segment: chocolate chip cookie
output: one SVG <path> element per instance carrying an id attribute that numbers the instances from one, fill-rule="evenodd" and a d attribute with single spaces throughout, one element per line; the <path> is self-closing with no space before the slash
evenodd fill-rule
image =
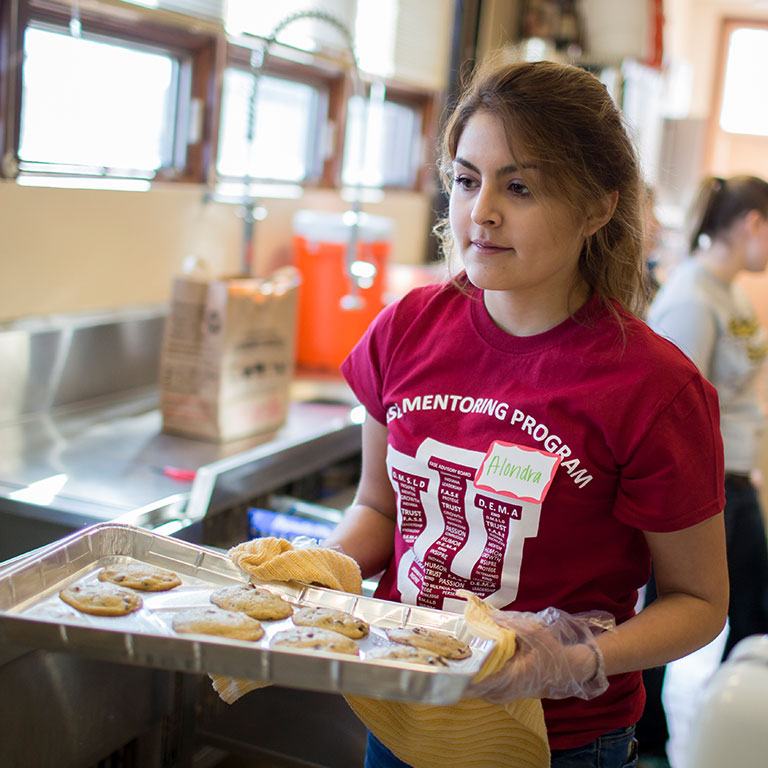
<path id="1" fill-rule="evenodd" d="M 130 591 L 112 584 L 95 583 L 97 584 L 77 585 L 65 588 L 59 594 L 60 598 L 65 602 L 83 613 L 100 616 L 123 616 L 139 610 L 143 603 L 141 597 Z"/>
<path id="2" fill-rule="evenodd" d="M 273 648 L 291 648 L 310 649 L 345 654 L 358 655 L 359 651 L 356 643 L 352 640 L 335 632 L 312 627 L 298 627 L 276 633 L 269 646 Z"/>
<path id="3" fill-rule="evenodd" d="M 259 640 L 264 634 L 264 629 L 259 621 L 239 612 L 226 611 L 216 607 L 207 607 L 184 610 L 178 613 L 172 618 L 172 628 L 179 633 L 188 633 L 220 636 L 235 639 L 251 641 Z"/>
<path id="4" fill-rule="evenodd" d="M 368 635 L 370 630 L 368 623 L 348 613 L 338 610 L 322 607 L 312 607 L 308 606 L 299 609 L 293 616 L 294 625 L 316 627 L 339 633 L 352 639 L 359 639 Z"/>
<path id="5" fill-rule="evenodd" d="M 240 585 L 234 585 L 219 589 L 213 592 L 210 597 L 211 602 L 223 609 L 232 611 L 241 612 L 255 619 L 264 620 L 277 620 L 286 618 L 293 613 L 293 606 L 281 596 L 259 587 Z"/>
<path id="6" fill-rule="evenodd" d="M 121 563 L 104 567 L 97 576 L 100 581 L 108 581 L 128 588 L 144 591 L 166 591 L 179 586 L 182 582 L 176 573 L 168 570 L 142 563 Z"/>
<path id="7" fill-rule="evenodd" d="M 453 660 L 465 659 L 471 655 L 471 650 L 467 644 L 447 633 L 436 630 L 420 627 L 401 627 L 386 630 L 387 637 L 393 642 L 409 646 L 425 649 L 445 658 Z"/>

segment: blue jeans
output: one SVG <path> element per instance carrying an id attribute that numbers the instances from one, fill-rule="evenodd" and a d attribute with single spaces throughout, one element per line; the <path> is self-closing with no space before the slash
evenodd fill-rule
<path id="1" fill-rule="evenodd" d="M 634 725 L 607 733 L 585 746 L 572 749 L 553 751 L 551 768 L 637 768 L 637 743 L 634 737 Z M 400 760 L 373 735 L 369 733 L 364 768 L 410 768 L 407 764 Z M 446 764 L 450 766 L 450 756 L 446 754 Z"/>
<path id="2" fill-rule="evenodd" d="M 570 749 L 552 751 L 551 768 L 636 768 L 638 764 L 638 753 L 637 742 L 634 735 L 635 727 L 631 726 L 612 731 L 604 734 L 591 743 L 581 747 Z"/>

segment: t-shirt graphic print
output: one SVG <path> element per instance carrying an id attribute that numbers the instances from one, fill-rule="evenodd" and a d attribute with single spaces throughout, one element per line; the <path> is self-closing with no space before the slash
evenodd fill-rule
<path id="1" fill-rule="evenodd" d="M 469 589 L 496 607 L 503 607 L 514 601 L 517 596 L 525 539 L 537 535 L 541 510 L 541 501 L 527 500 L 477 489 L 475 478 L 486 454 L 449 445 L 427 437 L 419 447 L 413 458 L 389 446 L 387 457 L 388 472 L 397 500 L 397 528 L 407 547 L 397 566 L 397 586 L 404 603 L 457 611 L 463 610 L 464 601 L 453 597 L 458 589 Z"/>

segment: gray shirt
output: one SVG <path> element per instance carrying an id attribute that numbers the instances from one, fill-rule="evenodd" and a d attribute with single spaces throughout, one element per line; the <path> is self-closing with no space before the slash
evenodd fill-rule
<path id="1" fill-rule="evenodd" d="M 679 265 L 659 291 L 649 310 L 648 323 L 656 332 L 672 341 L 685 352 L 717 390 L 719 398 L 726 471 L 747 473 L 756 465 L 759 437 L 764 419 L 757 392 L 757 376 L 768 351 L 768 342 L 765 330 L 758 325 L 753 308 L 745 294 L 734 285 L 722 282 L 709 272 L 695 259 L 689 259 Z"/>

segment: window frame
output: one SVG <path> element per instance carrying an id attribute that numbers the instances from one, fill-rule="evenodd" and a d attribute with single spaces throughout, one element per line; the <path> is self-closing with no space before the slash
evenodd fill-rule
<path id="1" fill-rule="evenodd" d="M 436 168 L 436 144 L 438 136 L 438 122 L 444 103 L 444 98 L 441 93 L 417 88 L 399 83 L 388 85 L 384 82 L 387 89 L 387 98 L 393 102 L 409 106 L 421 112 L 421 154 L 414 184 L 411 189 L 422 191 L 431 188 L 434 184 Z"/>
<path id="2" fill-rule="evenodd" d="M 185 148 L 173 147 L 173 166 L 159 168 L 152 181 L 207 182 L 211 173 L 210 162 L 215 156 L 212 152 L 218 127 L 217 114 L 221 96 L 217 62 L 222 58 L 223 35 L 148 20 L 142 8 L 102 6 L 81 7 L 80 16 L 83 31 L 98 37 L 112 39 L 117 43 L 158 49 L 187 62 L 182 64 L 180 76 L 190 78 L 189 101 L 177 97 L 178 113 L 174 133 L 178 140 L 179 121 L 190 117 L 196 99 L 202 111 L 200 131 L 195 142 L 186 144 Z M 34 23 L 44 27 L 68 28 L 72 7 L 57 0 L 14 0 L 4 4 L 5 13 L 0 21 L 0 54 L 4 61 L 22 61 L 24 32 Z M 20 140 L 21 97 L 23 84 L 23 66 L 12 67 L 11 80 L 0 89 L 1 129 L 4 161 L 0 175 L 13 178 L 18 173 L 18 151 Z M 84 177 L 102 178 L 95 174 L 84 174 Z M 13 9 L 18 9 L 18 18 L 13 18 Z"/>
<path id="3" fill-rule="evenodd" d="M 260 74 L 300 83 L 324 90 L 327 94 L 326 105 L 326 114 L 322 117 L 333 129 L 332 147 L 328 157 L 323 157 L 321 171 L 317 178 L 295 183 L 305 188 L 332 188 L 337 187 L 341 169 L 340 153 L 343 147 L 343 124 L 339 126 L 339 120 L 345 120 L 345 95 L 350 88 L 350 84 L 343 70 L 330 66 L 302 63 L 270 52 L 265 58 Z M 230 42 L 227 49 L 226 68 L 236 68 L 247 72 L 251 71 L 250 61 L 252 48 Z M 281 180 L 254 179 L 258 182 L 284 184 Z M 318 136 L 321 129 L 318 125 Z"/>
<path id="4" fill-rule="evenodd" d="M 328 95 L 326 121 L 333 126 L 332 150 L 323 163 L 323 169 L 318 180 L 300 183 L 304 189 L 342 189 L 343 154 L 346 130 L 348 100 L 354 93 L 354 86 L 349 66 L 337 59 L 307 52 L 277 43 L 265 58 L 262 70 L 263 74 L 305 83 L 326 89 Z M 386 191 L 431 191 L 435 185 L 435 163 L 428 155 L 428 148 L 433 147 L 437 136 L 437 124 L 444 97 L 442 93 L 419 87 L 394 79 L 378 79 L 361 71 L 360 78 L 362 94 L 367 98 L 372 81 L 383 82 L 386 92 L 385 99 L 409 107 L 421 113 L 421 155 L 413 185 L 388 185 L 374 188 Z M 230 41 L 227 49 L 226 66 L 250 70 L 251 48 Z"/>
<path id="5" fill-rule="evenodd" d="M 13 66 L 12 62 L 21 61 L 21 51 L 25 21 L 25 7 L 16 0 L 11 0 L 0 5 L 0 178 L 14 178 L 17 171 L 17 153 L 20 137 L 20 118 L 22 75 L 21 66 Z"/>
<path id="6" fill-rule="evenodd" d="M 224 73 L 229 66 L 249 70 L 253 46 L 263 44 L 264 39 L 256 37 L 242 38 L 228 37 L 222 25 L 145 7 L 107 3 L 83 3 L 80 8 L 80 21 L 85 32 L 119 42 L 157 48 L 190 60 L 190 102 L 185 108 L 200 111 L 198 140 L 188 144 L 178 166 L 159 169 L 150 182 L 198 183 L 213 188 L 216 182 Z M 299 183 L 302 188 L 343 190 L 342 173 L 348 101 L 355 91 L 349 63 L 336 53 L 306 51 L 275 42 L 264 61 L 263 74 L 321 87 L 327 93 L 326 114 L 319 117 L 331 126 L 330 148 L 318 178 Z M 11 62 L 22 60 L 24 31 L 31 22 L 68 28 L 73 6 L 66 0 L 7 0 L 0 4 L 0 86 L 0 178 L 15 178 L 18 174 L 18 156 L 23 75 L 22 66 L 12 66 Z M 366 96 L 372 81 L 384 82 L 387 100 L 408 106 L 421 113 L 421 155 L 413 185 L 385 185 L 382 190 L 433 192 L 436 184 L 435 164 L 432 152 L 446 93 L 391 78 L 379 78 L 360 71 L 361 90 Z M 104 178 L 100 175 L 83 174 L 87 178 Z"/>
<path id="7" fill-rule="evenodd" d="M 385 191 L 422 191 L 429 190 L 433 184 L 436 165 L 434 157 L 430 158 L 429 152 L 433 151 L 437 137 L 437 124 L 442 102 L 441 94 L 404 83 L 396 80 L 365 78 L 363 88 L 363 97 L 370 98 L 370 87 L 374 81 L 383 83 L 385 90 L 385 101 L 405 106 L 420 114 L 421 118 L 420 143 L 420 156 L 413 184 L 407 186 L 389 184 L 373 186 L 361 185 L 365 189 L 381 189 Z M 339 173 L 343 166 L 343 156 L 339 164 Z"/>

